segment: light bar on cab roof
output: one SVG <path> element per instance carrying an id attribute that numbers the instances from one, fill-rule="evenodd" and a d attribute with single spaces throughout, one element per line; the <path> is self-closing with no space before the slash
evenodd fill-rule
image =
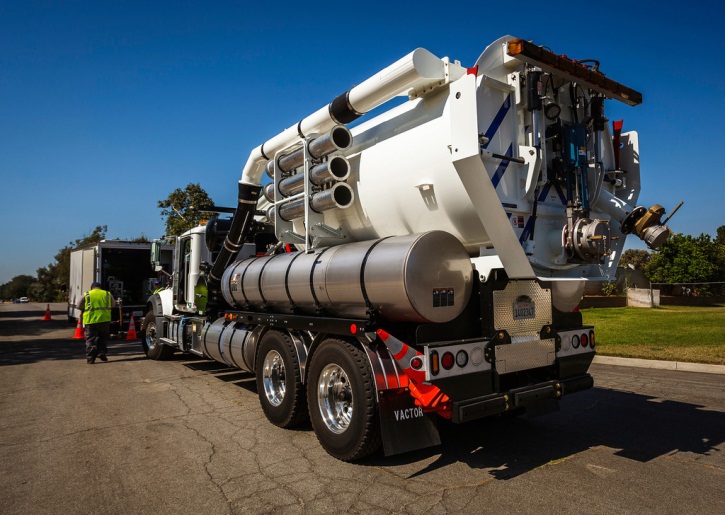
<path id="1" fill-rule="evenodd" d="M 508 41 L 507 51 L 508 55 L 533 65 L 539 66 L 545 71 L 557 73 L 586 86 L 607 96 L 633 106 L 642 104 L 642 94 L 613 80 L 608 78 L 600 72 L 592 70 L 586 66 L 563 55 L 557 55 L 552 52 L 525 40 L 518 38 Z"/>

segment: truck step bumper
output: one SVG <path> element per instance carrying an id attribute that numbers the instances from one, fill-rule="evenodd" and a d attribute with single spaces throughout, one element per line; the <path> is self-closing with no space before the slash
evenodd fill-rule
<path id="1" fill-rule="evenodd" d="M 531 406 L 539 402 L 554 399 L 558 399 L 565 395 L 589 389 L 593 386 L 593 378 L 588 373 L 583 375 L 559 380 L 554 380 L 514 389 L 506 392 L 498 393 L 461 401 L 453 401 L 452 406 L 452 422 L 460 423 L 504 412 L 517 408 Z"/>

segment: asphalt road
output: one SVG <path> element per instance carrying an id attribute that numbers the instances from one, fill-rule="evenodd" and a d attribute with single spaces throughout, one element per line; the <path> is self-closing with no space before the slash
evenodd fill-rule
<path id="1" fill-rule="evenodd" d="M 266 422 L 258 403 L 252 376 L 209 362 L 178 357 L 168 363 L 146 360 L 138 342 L 112 342 L 109 363 L 85 364 L 83 340 L 71 340 L 75 327 L 66 323 L 64 305 L 53 305 L 53 321 L 41 321 L 45 304 L 0 305 L 0 512 L 7 514 L 50 513 L 171 513 L 175 514 L 376 512 L 431 513 L 725 513 L 725 376 L 598 365 L 592 369 L 597 387 L 564 399 L 559 412 L 533 419 L 483 420 L 460 426 L 441 425 L 442 446 L 386 459 L 381 454 L 358 464 L 344 464 L 321 450 L 310 427 L 294 431 L 279 429 Z"/>

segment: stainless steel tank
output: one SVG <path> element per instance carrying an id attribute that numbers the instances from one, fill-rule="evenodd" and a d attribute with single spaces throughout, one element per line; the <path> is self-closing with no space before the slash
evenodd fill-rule
<path id="1" fill-rule="evenodd" d="M 250 330 L 248 326 L 221 318 L 210 324 L 206 324 L 201 334 L 202 350 L 205 357 L 240 369 L 252 372 L 254 371 L 254 358 L 259 332 Z"/>
<path id="2" fill-rule="evenodd" d="M 353 243 L 319 249 L 311 253 L 291 253 L 253 258 L 233 263 L 222 276 L 222 290 L 225 300 L 233 306 L 284 312 L 316 313 L 321 309 L 334 316 L 365 317 L 368 310 L 373 310 L 388 320 L 420 322 L 448 322 L 460 314 L 467 303 L 471 293 L 472 265 L 465 248 L 454 236 L 441 230 Z"/>

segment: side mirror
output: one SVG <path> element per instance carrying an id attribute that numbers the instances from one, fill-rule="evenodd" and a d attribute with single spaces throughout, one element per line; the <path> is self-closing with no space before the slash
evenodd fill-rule
<path id="1" fill-rule="evenodd" d="M 150 260 L 153 270 L 158 273 L 163 269 L 160 263 L 160 243 L 156 240 L 151 243 Z"/>

